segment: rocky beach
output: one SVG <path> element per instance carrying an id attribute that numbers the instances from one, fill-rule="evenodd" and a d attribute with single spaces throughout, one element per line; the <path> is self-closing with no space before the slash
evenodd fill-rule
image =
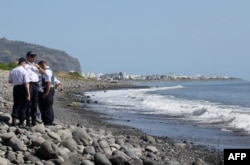
<path id="1" fill-rule="evenodd" d="M 15 127 L 11 126 L 12 96 L 12 84 L 7 83 L 9 71 L 0 70 L 0 161 L 0 165 L 20 164 L 49 165 L 121 165 L 218 165 L 223 165 L 223 153 L 215 149 L 207 148 L 204 146 L 197 146 L 187 141 L 180 142 L 176 142 L 175 139 L 170 139 L 166 137 L 157 137 L 146 134 L 136 129 L 121 125 L 111 123 L 102 115 L 94 111 L 90 111 L 85 108 L 89 104 L 95 104 L 91 97 L 84 95 L 84 91 L 97 90 L 105 90 L 117 88 L 129 88 L 134 87 L 123 82 L 114 83 L 97 81 L 70 79 L 58 77 L 61 81 L 62 85 L 56 92 L 54 99 L 54 108 L 55 118 L 54 125 L 48 126 L 44 126 L 39 118 L 39 124 L 32 127 Z"/>

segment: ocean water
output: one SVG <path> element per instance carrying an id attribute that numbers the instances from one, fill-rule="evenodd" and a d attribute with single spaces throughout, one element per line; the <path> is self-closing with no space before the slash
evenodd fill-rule
<path id="1" fill-rule="evenodd" d="M 148 88 L 138 89 L 126 89 L 88 92 L 84 94 L 90 96 L 99 104 L 91 104 L 89 108 L 106 114 L 112 122 L 130 126 L 137 128 L 149 134 L 159 136 L 166 136 L 178 141 L 186 140 L 198 145 L 203 145 L 220 149 L 229 148 L 250 148 L 250 82 L 246 81 L 195 81 L 191 82 L 138 82 L 134 85 L 139 85 L 148 86 Z"/>

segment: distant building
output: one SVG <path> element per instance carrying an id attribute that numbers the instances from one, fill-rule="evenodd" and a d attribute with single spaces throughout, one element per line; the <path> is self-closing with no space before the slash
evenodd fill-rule
<path id="1" fill-rule="evenodd" d="M 234 79 L 238 79 L 236 78 L 232 78 L 225 76 L 218 76 L 214 75 L 205 77 L 205 76 L 200 75 L 190 76 L 180 76 L 172 74 L 166 75 L 149 75 L 145 76 L 139 75 L 129 75 L 123 72 L 111 73 L 106 74 L 98 73 L 89 73 L 89 72 L 85 74 L 83 73 L 82 75 L 87 78 L 91 78 L 99 80 L 107 80 L 111 81 L 116 80 L 148 80 L 153 81 L 151 80 L 168 81 L 179 81 L 198 80 L 223 80 Z"/>

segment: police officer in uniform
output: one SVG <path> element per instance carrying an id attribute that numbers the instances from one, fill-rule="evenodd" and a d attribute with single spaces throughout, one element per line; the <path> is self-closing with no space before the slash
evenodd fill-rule
<path id="1" fill-rule="evenodd" d="M 31 126 L 30 125 L 30 117 L 31 119 L 33 127 L 35 124 L 36 126 L 36 120 L 38 101 L 38 86 L 39 76 L 40 74 L 44 74 L 44 70 L 37 64 L 35 62 L 35 57 L 37 56 L 34 52 L 30 51 L 26 53 L 27 64 L 24 68 L 28 71 L 28 75 L 30 80 L 30 103 L 27 110 L 27 125 Z"/>
<path id="2" fill-rule="evenodd" d="M 22 126 L 24 125 L 24 121 L 26 117 L 26 111 L 30 100 L 29 81 L 28 73 L 24 68 L 26 65 L 26 59 L 24 58 L 20 58 L 18 61 L 18 66 L 10 71 L 9 77 L 8 80 L 9 83 L 13 83 L 14 87 L 13 88 L 13 103 L 14 101 L 12 112 L 12 125 L 16 127 L 17 121 L 15 120 L 19 119 L 19 125 Z"/>
<path id="3" fill-rule="evenodd" d="M 48 66 L 46 61 L 41 61 L 40 60 L 39 65 L 44 71 L 45 69 L 45 73 L 41 75 L 40 80 L 40 85 L 39 90 L 40 88 L 39 95 L 39 107 L 41 114 L 42 120 L 44 123 L 44 125 L 52 125 L 54 120 L 53 102 L 53 98 L 55 93 L 55 81 L 56 79 L 53 72 L 49 66 Z M 58 79 L 57 82 L 59 82 Z"/>

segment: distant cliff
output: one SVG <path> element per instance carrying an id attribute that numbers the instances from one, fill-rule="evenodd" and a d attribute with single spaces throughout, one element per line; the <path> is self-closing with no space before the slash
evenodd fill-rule
<path id="1" fill-rule="evenodd" d="M 73 71 L 77 71 L 75 72 L 81 73 L 81 67 L 79 62 L 78 59 L 72 57 L 63 51 L 59 50 L 52 49 L 47 47 L 33 44 L 22 42 L 24 41 L 12 41 L 5 38 L 0 38 L 0 62 L 8 63 L 17 61 L 17 59 L 21 57 L 25 57 L 27 52 L 31 51 L 35 52 L 38 56 L 36 58 L 38 63 L 40 60 L 44 60 L 48 62 L 49 64 L 53 69 L 53 70 L 66 72 Z"/>

